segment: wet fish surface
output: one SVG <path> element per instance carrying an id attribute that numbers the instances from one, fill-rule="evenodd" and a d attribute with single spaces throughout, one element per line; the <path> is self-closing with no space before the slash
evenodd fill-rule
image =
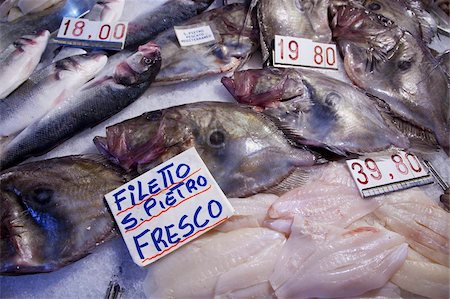
<path id="1" fill-rule="evenodd" d="M 409 144 L 407 138 L 384 118 L 381 108 L 363 92 L 353 86 L 310 70 L 265 68 L 258 70 L 247 70 L 234 73 L 234 79 L 225 77 L 221 81 L 234 97 L 239 102 L 261 107 L 263 113 L 274 119 L 290 139 L 301 144 L 323 147 L 338 154 L 373 152 L 386 149 L 392 146 L 407 148 Z"/>
<path id="2" fill-rule="evenodd" d="M 6 97 L 26 80 L 27 80 L 38 64 L 42 54 L 44 51 L 50 35 L 48 31 L 44 30 L 36 34 L 26 35 L 20 38 L 0 53 L 0 70 L 1 68 L 0 79 L 1 84 L 0 89 L 0 100 Z"/>
<path id="3" fill-rule="evenodd" d="M 363 9 L 351 6 L 343 6 L 338 8 L 332 24 L 334 36 L 344 56 L 344 65 L 346 73 L 355 84 L 385 102 L 388 106 L 393 116 L 422 130 L 432 132 L 441 146 L 448 152 L 450 144 L 449 138 L 449 98 L 446 75 L 423 43 L 415 38 L 408 32 L 404 31 L 389 20 L 381 18 Z M 407 128 L 401 128 L 401 123 L 397 126 L 407 133 Z M 425 142 L 432 142 L 432 138 L 424 139 Z"/>
<path id="4" fill-rule="evenodd" d="M 46 114 L 71 95 L 84 84 L 91 79 L 103 68 L 107 61 L 107 56 L 100 54 L 85 54 L 87 55 L 74 56 L 63 59 L 36 73 L 29 79 L 18 89 L 6 98 L 0 101 L 0 136 L 11 136 L 19 132 L 32 123 L 39 120 Z"/>
<path id="5" fill-rule="evenodd" d="M 238 4 L 234 4 L 207 11 L 180 25 L 182 26 L 209 25 L 215 37 L 215 41 L 191 46 L 181 47 L 176 36 L 174 29 L 170 29 L 158 36 L 154 41 L 161 46 L 162 62 L 161 70 L 154 83 L 166 84 L 195 79 L 197 79 L 206 75 L 231 71 L 235 69 L 248 59 L 251 54 L 256 50 L 258 41 L 258 27 L 253 19 L 245 25 L 245 20 L 247 12 L 246 6 Z"/>
<path id="6" fill-rule="evenodd" d="M 92 8 L 86 18 L 92 21 L 114 22 L 119 20 L 122 14 L 125 4 L 125 0 L 98 0 L 96 4 Z"/>
<path id="7" fill-rule="evenodd" d="M 100 244 L 118 235 L 114 220 L 107 209 L 103 198 L 105 194 L 126 182 L 125 178 L 118 169 L 108 163 L 99 156 L 70 156 L 35 162 L 18 166 L 1 173 L 0 178 L 1 229 L 0 233 L 1 251 L 0 274 L 5 275 L 18 275 L 53 271 L 78 260 L 87 255 Z"/>
<path id="8" fill-rule="evenodd" d="M 154 11 L 137 17 L 129 22 L 128 26 L 127 37 L 125 43 L 125 47 L 128 48 L 136 47 L 154 39 L 159 33 L 183 22 L 197 15 L 205 10 L 212 4 L 213 0 L 170 0 L 162 5 Z"/>
<path id="9" fill-rule="evenodd" d="M 90 9 L 94 4 L 96 0 L 65 0 L 49 8 L 37 13 L 27 15 L 15 21 L 9 22 L 0 22 L 0 50 L 2 50 L 22 36 L 41 30 L 46 30 L 52 32 L 58 29 L 64 17 L 78 17 L 82 14 Z"/>
<path id="10" fill-rule="evenodd" d="M 106 128 L 106 137 L 97 137 L 93 140 L 99 151 L 112 161 L 128 171 L 136 170 L 141 173 L 194 146 L 225 194 L 231 197 L 242 197 L 265 191 L 284 183 L 291 188 L 301 181 L 301 166 L 314 165 L 316 157 L 307 150 L 293 147 L 271 121 L 247 107 L 242 107 L 233 103 L 209 102 L 200 102 L 150 112 Z"/>
<path id="11" fill-rule="evenodd" d="M 329 0 L 284 0 L 280 1 L 262 0 L 253 0 L 252 5 L 257 5 L 257 12 L 260 31 L 261 47 L 263 55 L 263 61 L 267 61 L 272 53 L 274 36 L 277 35 L 297 37 L 311 39 L 317 42 L 325 42 L 327 43 L 331 41 L 331 31 L 329 27 L 327 13 L 329 4 Z"/>
<path id="12" fill-rule="evenodd" d="M 0 167 L 4 169 L 22 161 L 31 156 L 46 153 L 59 144 L 81 131 L 96 124 L 117 113 L 137 99 L 151 84 L 159 70 L 161 62 L 159 47 L 150 42 L 142 46 L 134 53 L 117 65 L 111 73 L 87 83 L 73 96 L 69 98 L 39 120 L 31 124 L 19 134 L 11 140 L 3 143 L 1 149 L 1 163 Z"/>

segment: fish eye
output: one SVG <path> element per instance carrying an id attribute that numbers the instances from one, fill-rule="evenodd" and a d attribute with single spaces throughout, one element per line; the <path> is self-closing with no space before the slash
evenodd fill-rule
<path id="1" fill-rule="evenodd" d="M 330 92 L 330 93 L 326 95 L 325 102 L 328 106 L 334 106 L 335 102 L 336 100 L 337 102 L 340 98 L 339 94 L 338 94 L 335 92 Z"/>
<path id="2" fill-rule="evenodd" d="M 155 111 L 154 111 L 146 113 L 146 116 L 145 116 L 147 120 L 154 121 L 160 120 L 162 116 L 162 112 L 161 110 L 157 110 Z"/>
<path id="3" fill-rule="evenodd" d="M 376 2 L 374 2 L 368 5 L 368 9 L 369 9 L 373 11 L 375 11 L 381 9 L 381 5 L 378 3 Z"/>
<path id="4" fill-rule="evenodd" d="M 397 65 L 399 69 L 403 71 L 407 70 L 412 66 L 412 62 L 408 60 L 401 60 L 403 61 L 399 61 Z"/>
<path id="5" fill-rule="evenodd" d="M 144 56 L 145 57 L 142 57 L 141 61 L 143 64 L 150 65 L 153 61 L 152 59 Z"/>
<path id="6" fill-rule="evenodd" d="M 225 141 L 225 135 L 222 131 L 216 130 L 212 132 L 211 133 L 209 137 L 209 144 L 213 147 L 217 147 L 215 148 L 221 147 L 224 145 Z"/>
<path id="7" fill-rule="evenodd" d="M 48 204 L 51 200 L 53 196 L 54 192 L 53 190 L 46 188 L 35 188 L 29 195 L 29 200 L 37 203 L 43 205 Z"/>

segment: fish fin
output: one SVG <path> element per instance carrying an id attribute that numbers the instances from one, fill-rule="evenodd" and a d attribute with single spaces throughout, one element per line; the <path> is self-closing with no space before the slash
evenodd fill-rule
<path id="1" fill-rule="evenodd" d="M 279 196 L 293 189 L 304 185 L 308 182 L 310 174 L 307 170 L 300 168 L 295 168 L 294 171 L 281 181 L 279 184 L 264 191 L 264 193 L 269 193 L 274 194 Z"/>
<path id="2" fill-rule="evenodd" d="M 433 132 L 420 128 L 404 120 L 394 116 L 391 117 L 391 121 L 398 130 L 406 136 L 409 140 L 412 148 L 415 148 L 425 150 L 436 150 L 439 148 L 439 144 Z"/>

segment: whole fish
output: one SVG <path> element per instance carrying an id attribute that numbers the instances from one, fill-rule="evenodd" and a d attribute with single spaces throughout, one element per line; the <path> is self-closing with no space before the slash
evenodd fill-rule
<path id="1" fill-rule="evenodd" d="M 115 114 L 136 100 L 150 85 L 160 68 L 161 60 L 159 48 L 156 44 L 150 42 L 142 46 L 134 53 L 117 65 L 112 72 L 85 84 L 79 91 L 48 113 L 41 119 L 33 123 L 11 140 L 1 144 L 0 159 L 2 169 L 11 166 L 24 160 L 29 156 L 42 154 L 47 152 L 57 145 L 81 131 L 98 123 Z"/>
<path id="2" fill-rule="evenodd" d="M 194 146 L 223 191 L 230 197 L 242 197 L 265 191 L 272 193 L 277 191 L 275 187 L 282 184 L 287 190 L 299 184 L 304 174 L 300 167 L 315 164 L 316 157 L 309 151 L 294 147 L 287 141 L 282 132 L 277 129 L 273 123 L 260 114 L 256 113 L 249 107 L 242 107 L 232 103 L 210 102 L 200 102 L 150 112 L 107 128 L 105 137 L 95 137 L 94 142 L 101 153 L 128 171 L 136 169 L 141 173 L 180 153 L 185 150 Z"/>
<path id="3" fill-rule="evenodd" d="M 396 26 L 393 22 L 363 9 L 352 6 L 342 6 L 337 8 L 333 23 L 333 34 L 344 56 L 344 66 L 347 74 L 355 84 L 385 102 L 393 115 L 399 119 L 399 127 L 405 127 L 404 131 L 415 132 L 405 124 L 409 123 L 423 130 L 433 132 L 440 145 L 448 152 L 449 146 L 449 97 L 446 76 L 427 48 L 409 33 Z"/>
<path id="4" fill-rule="evenodd" d="M 78 260 L 89 254 L 100 244 L 118 235 L 114 220 L 107 209 L 103 198 L 105 194 L 123 184 L 126 180 L 117 169 L 98 156 L 70 156 L 25 164 L 0 173 L 0 205 L 1 225 L 0 238 L 1 246 L 0 275 L 14 275 L 53 271 Z"/>
<path id="5" fill-rule="evenodd" d="M 252 21 L 244 25 L 247 12 L 246 5 L 236 4 L 222 7 L 208 11 L 182 24 L 182 26 L 209 25 L 214 35 L 216 40 L 213 42 L 184 47 L 180 46 L 173 28 L 166 31 L 157 37 L 154 41 L 161 47 L 162 59 L 162 63 L 161 70 L 155 81 L 162 84 L 172 83 L 195 79 L 209 74 L 220 73 L 233 70 L 245 61 L 257 49 L 257 29 L 256 22 Z"/>
<path id="6" fill-rule="evenodd" d="M 437 25 L 433 18 L 425 9 L 420 1 L 416 0 L 354 0 L 350 2 L 359 4 L 366 9 L 374 13 L 382 16 L 390 20 L 403 29 L 407 31 L 417 38 L 422 40 L 426 43 L 430 43 L 437 31 Z M 333 0 L 333 5 L 339 5 L 346 4 L 350 1 Z"/>
<path id="7" fill-rule="evenodd" d="M 261 45 L 263 56 L 263 61 L 267 61 L 272 53 L 274 36 L 279 35 L 306 38 L 319 42 L 325 42 L 327 43 L 331 41 L 331 32 L 328 22 L 328 12 L 329 0 L 283 0 L 279 1 L 265 0 L 252 0 L 252 6 L 257 5 L 257 13 L 260 32 Z"/>
<path id="8" fill-rule="evenodd" d="M 27 80 L 38 64 L 42 54 L 46 47 L 50 35 L 48 31 L 44 30 L 36 34 L 23 36 L 0 53 L 0 66 L 1 70 L 0 77 L 0 100 L 6 97 L 26 80 Z"/>
<path id="9" fill-rule="evenodd" d="M 22 36 L 28 34 L 41 30 L 47 30 L 52 32 L 58 29 L 61 24 L 62 19 L 65 17 L 78 17 L 90 9 L 94 4 L 96 0 L 64 0 L 49 8 L 37 13 L 27 15 L 21 18 L 11 22 L 0 22 L 0 51 L 2 50 Z"/>
<path id="10" fill-rule="evenodd" d="M 157 34 L 197 15 L 209 7 L 214 0 L 169 0 L 154 11 L 139 16 L 129 22 L 127 36 L 125 43 L 125 47 L 129 48 L 141 45 L 155 38 Z"/>
<path id="11" fill-rule="evenodd" d="M 407 138 L 400 133 L 396 128 L 386 122 L 376 103 L 355 87 L 317 72 L 307 70 L 268 68 L 235 72 L 234 79 L 225 77 L 221 80 L 230 92 L 239 102 L 261 107 L 263 113 L 273 118 L 290 139 L 298 143 L 314 146 L 323 147 L 338 154 L 373 152 L 386 149 L 392 146 L 407 148 L 409 144 Z"/>
<path id="12" fill-rule="evenodd" d="M 103 68 L 107 61 L 107 57 L 102 54 L 85 54 L 87 55 L 74 56 L 63 59 L 36 73 L 18 89 L 8 97 L 0 101 L 0 136 L 10 136 L 19 132 L 32 123 L 39 120 L 48 112 L 56 107 L 84 84 L 91 79 Z"/>

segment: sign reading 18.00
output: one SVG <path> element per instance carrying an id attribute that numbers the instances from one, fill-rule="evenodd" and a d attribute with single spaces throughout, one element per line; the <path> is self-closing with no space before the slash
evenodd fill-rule
<path id="1" fill-rule="evenodd" d="M 84 19 L 70 18 L 67 17 L 63 19 L 55 41 L 62 44 L 66 44 L 75 46 L 101 48 L 117 50 L 123 49 L 127 31 L 128 22 L 118 22 L 108 23 L 88 20 Z"/>
<path id="2" fill-rule="evenodd" d="M 309 39 L 275 35 L 273 57 L 273 66 L 278 67 L 307 66 L 310 67 L 322 68 L 337 69 L 336 45 L 315 42 Z"/>

